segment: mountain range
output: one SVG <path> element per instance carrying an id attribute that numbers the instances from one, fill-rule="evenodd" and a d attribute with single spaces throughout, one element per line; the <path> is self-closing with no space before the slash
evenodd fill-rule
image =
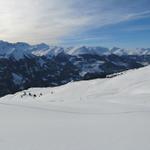
<path id="1" fill-rule="evenodd" d="M 111 49 L 107 48 L 98 46 L 96 47 L 81 46 L 75 47 L 68 47 L 50 46 L 44 43 L 39 44 L 35 45 L 31 45 L 27 43 L 22 42 L 12 43 L 7 42 L 3 41 L 0 41 L 0 58 L 9 58 L 11 57 L 17 59 L 15 60 L 24 59 L 26 55 L 28 57 L 38 56 L 42 56 L 51 57 L 59 55 L 60 53 L 64 53 L 64 54 L 73 56 L 86 55 L 86 54 L 91 55 L 99 55 L 97 56 L 106 55 L 112 55 L 112 54 L 120 56 L 125 55 L 150 55 L 150 48 L 144 48 L 128 49 L 124 49 L 116 47 L 110 48 Z"/>
<path id="2" fill-rule="evenodd" d="M 115 47 L 111 48 L 100 47 L 88 47 L 86 46 L 70 47 L 50 46 L 44 43 L 39 44 L 35 45 L 31 45 L 23 42 L 11 43 L 3 41 L 0 41 L 0 96 L 5 96 L 3 95 L 9 94 L 32 87 L 41 87 L 56 86 L 68 83 L 74 81 L 91 79 L 100 78 L 104 78 L 111 74 L 121 72 L 130 69 L 142 67 L 150 64 L 150 48 L 124 49 Z"/>

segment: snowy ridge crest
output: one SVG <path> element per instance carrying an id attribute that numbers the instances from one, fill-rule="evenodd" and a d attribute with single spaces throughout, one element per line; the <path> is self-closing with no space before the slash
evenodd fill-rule
<path id="1" fill-rule="evenodd" d="M 36 56 L 41 57 L 39 56 L 44 56 L 49 57 L 56 56 L 62 53 L 73 56 L 86 55 L 96 55 L 100 56 L 105 55 L 109 55 L 114 54 L 119 56 L 126 55 L 150 55 L 150 48 L 148 48 L 124 49 L 115 47 L 110 49 L 108 48 L 98 46 L 96 47 L 92 47 L 82 46 L 66 48 L 57 46 L 50 46 L 44 43 L 39 44 L 35 45 L 31 45 L 23 42 L 11 43 L 3 41 L 0 41 L 0 58 L 8 58 L 12 57 L 16 59 L 17 60 L 22 59 L 26 56 L 27 57 Z"/>

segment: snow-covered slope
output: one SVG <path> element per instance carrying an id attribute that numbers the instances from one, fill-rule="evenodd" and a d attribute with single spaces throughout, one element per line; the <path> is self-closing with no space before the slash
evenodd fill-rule
<path id="1" fill-rule="evenodd" d="M 87 103 L 98 103 L 104 100 L 106 103 L 106 99 L 110 102 L 119 102 L 132 103 L 146 105 L 146 106 L 150 105 L 149 97 L 150 95 L 150 89 L 149 91 L 150 83 L 150 66 L 145 67 L 124 72 L 117 76 L 113 78 L 99 79 L 87 81 L 72 82 L 62 86 L 51 88 L 33 88 L 9 96 L 9 102 L 22 101 L 29 101 L 35 100 L 39 102 L 44 102 L 48 103 L 52 101 L 55 103 L 62 101 L 64 102 L 62 103 L 77 103 L 80 101 L 82 104 L 82 100 Z M 7 100 L 7 96 L 2 98 L 0 99 L 2 100 Z M 133 96 L 137 96 L 136 101 L 135 99 L 131 100 Z M 29 95 L 30 92 L 32 96 L 30 96 Z M 39 96 L 41 92 L 42 96 Z M 35 97 L 32 95 L 36 95 L 36 97 Z M 24 92 L 26 93 L 24 96 Z"/>
<path id="2" fill-rule="evenodd" d="M 28 90 L 11 95 L 6 96 L 0 99 L 0 116 L 1 120 L 0 131 L 0 149 L 7 150 L 11 149 L 12 150 L 20 149 L 25 150 L 40 150 L 42 149 L 47 150 L 51 149 L 56 150 L 64 150 L 68 149 L 75 150 L 92 150 L 90 149 L 99 150 L 101 149 L 106 150 L 142 150 L 140 149 L 149 150 L 150 146 L 149 140 L 150 138 L 150 128 L 149 130 L 150 122 L 150 66 L 148 66 L 140 69 L 127 71 L 120 75 L 113 78 L 101 79 L 71 83 L 59 87 L 51 88 L 32 88 Z"/>

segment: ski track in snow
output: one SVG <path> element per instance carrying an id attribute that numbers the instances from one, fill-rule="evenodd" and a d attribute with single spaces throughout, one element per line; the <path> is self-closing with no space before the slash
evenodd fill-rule
<path id="1" fill-rule="evenodd" d="M 86 115 L 118 115 L 127 114 L 142 113 L 150 113 L 150 111 L 147 110 L 143 111 L 145 110 L 137 111 L 130 111 L 114 112 L 103 113 L 99 112 L 96 113 L 90 112 L 74 111 L 68 110 L 69 111 L 65 110 L 60 110 L 63 108 L 59 107 L 55 109 L 56 108 L 47 108 L 35 106 L 23 105 L 19 104 L 21 105 L 17 104 L 5 103 L 0 102 L 0 105 L 4 105 L 6 106 L 13 107 L 21 109 L 23 108 L 26 109 L 30 109 L 38 111 L 36 110 L 40 111 L 38 110 L 43 111 L 57 112 L 62 113 L 72 114 L 76 114 L 79 115 L 77 114 Z"/>

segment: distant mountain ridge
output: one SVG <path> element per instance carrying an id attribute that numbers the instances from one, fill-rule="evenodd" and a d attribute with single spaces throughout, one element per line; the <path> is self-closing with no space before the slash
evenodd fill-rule
<path id="1" fill-rule="evenodd" d="M 41 87 L 58 86 L 73 81 L 85 80 L 90 79 L 100 78 L 104 78 L 108 75 L 124 71 L 130 69 L 142 67 L 150 64 L 150 48 L 144 49 L 127 50 L 115 47 L 110 49 L 103 47 L 89 47 L 85 46 L 64 48 L 63 47 L 51 46 L 43 43 L 36 45 L 32 45 L 22 42 L 12 43 L 0 41 L 0 96 L 12 93 L 32 87 Z"/>
<path id="2" fill-rule="evenodd" d="M 96 47 L 81 46 L 75 47 L 70 47 L 66 48 L 57 46 L 50 46 L 44 43 L 39 44 L 35 45 L 31 45 L 23 42 L 11 43 L 3 41 L 0 41 L 0 58 L 7 58 L 12 57 L 18 60 L 24 58 L 24 56 L 30 57 L 31 56 L 48 56 L 46 57 L 56 56 L 61 53 L 64 53 L 68 55 L 75 56 L 83 55 L 87 54 L 92 55 L 100 55 L 98 56 L 105 55 L 111 55 L 113 54 L 121 56 L 124 55 L 150 55 L 150 48 L 144 48 L 138 49 L 140 48 L 132 49 L 124 49 L 115 47 L 110 49 L 108 48 L 98 46 Z"/>

